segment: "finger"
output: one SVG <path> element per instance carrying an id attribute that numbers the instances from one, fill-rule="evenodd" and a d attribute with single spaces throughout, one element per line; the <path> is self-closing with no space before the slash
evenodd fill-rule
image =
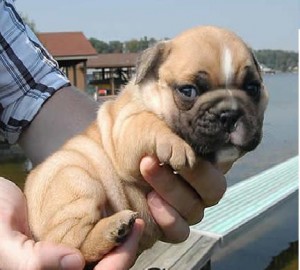
<path id="1" fill-rule="evenodd" d="M 199 160 L 197 166 L 192 170 L 184 170 L 180 173 L 182 176 L 193 188 L 201 197 L 206 207 L 212 206 L 218 203 L 223 196 L 226 190 L 227 185 L 226 184 L 226 180 L 224 176 L 221 171 L 214 167 L 211 163 L 204 160 Z"/>
<path id="2" fill-rule="evenodd" d="M 29 229 L 27 217 L 26 200 L 24 195 L 18 186 L 12 182 L 0 176 L 0 218 L 1 222 L 0 226 L 9 227 L 30 236 L 30 231 Z"/>
<path id="3" fill-rule="evenodd" d="M 133 229 L 128 239 L 120 246 L 115 249 L 104 257 L 97 265 L 94 269 L 97 270 L 122 270 L 129 269 L 134 263 L 136 259 L 136 255 L 138 250 L 138 243 L 142 234 L 144 227 L 144 221 L 140 219 L 136 219 Z"/>
<path id="4" fill-rule="evenodd" d="M 176 210 L 167 203 L 155 192 L 151 192 L 147 197 L 149 208 L 153 217 L 160 227 L 164 233 L 163 239 L 159 239 L 166 242 L 175 243 L 179 243 L 184 241 L 188 238 L 190 231 L 189 225 L 179 214 Z"/>
<path id="5" fill-rule="evenodd" d="M 203 217 L 203 204 L 199 195 L 189 184 L 178 175 L 173 174 L 172 170 L 167 166 L 159 166 L 158 161 L 154 158 L 148 156 L 142 159 L 140 167 L 141 172 L 145 180 L 152 186 L 156 193 L 171 206 L 176 209 L 179 214 L 185 219 L 186 219 L 189 224 L 193 224 L 199 222 Z"/>

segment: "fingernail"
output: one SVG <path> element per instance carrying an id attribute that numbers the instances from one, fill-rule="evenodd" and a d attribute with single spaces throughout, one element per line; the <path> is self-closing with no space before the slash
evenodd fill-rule
<path id="1" fill-rule="evenodd" d="M 163 207 L 162 201 L 158 194 L 154 192 L 151 192 L 148 196 L 148 203 L 152 205 L 153 206 L 158 209 Z"/>
<path id="2" fill-rule="evenodd" d="M 65 270 L 82 270 L 83 268 L 83 261 L 81 256 L 77 254 L 69 254 L 71 255 L 67 255 L 61 259 L 60 264 L 62 269 Z"/>
<path id="3" fill-rule="evenodd" d="M 141 219 L 137 219 L 135 222 L 135 226 L 140 227 L 138 228 L 140 229 L 136 230 L 138 235 L 138 239 L 140 239 L 143 234 L 144 229 L 145 225 L 144 221 Z"/>

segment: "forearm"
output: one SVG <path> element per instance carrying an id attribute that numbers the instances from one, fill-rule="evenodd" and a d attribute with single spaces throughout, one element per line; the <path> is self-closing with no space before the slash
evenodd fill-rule
<path id="1" fill-rule="evenodd" d="M 35 165 L 39 163 L 56 150 L 68 139 L 84 130 L 95 118 L 98 107 L 98 103 L 81 93 L 73 87 L 65 87 L 53 95 L 43 106 L 26 130 L 22 133 L 18 142 L 23 149 L 26 155 L 33 163 Z"/>

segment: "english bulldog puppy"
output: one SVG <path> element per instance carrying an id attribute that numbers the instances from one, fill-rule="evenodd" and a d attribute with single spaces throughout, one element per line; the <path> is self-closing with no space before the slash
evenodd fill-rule
<path id="1" fill-rule="evenodd" d="M 237 159 L 249 151 L 254 150 L 261 141 L 264 113 L 267 103 L 267 93 L 262 80 L 259 66 L 252 52 L 242 39 L 228 30 L 211 26 L 204 26 L 188 30 L 171 40 L 160 42 L 142 53 L 137 64 L 136 76 L 127 84 L 116 99 L 105 103 L 100 107 L 97 120 L 84 132 L 68 141 L 65 145 L 32 171 L 28 177 L 25 188 L 28 207 L 30 227 L 36 240 L 45 240 L 63 244 L 79 249 L 88 263 L 98 261 L 113 248 L 121 243 L 130 232 L 136 218 L 140 217 L 147 223 L 140 244 L 140 252 L 152 246 L 161 236 L 161 232 L 148 210 L 146 196 L 152 188 L 143 180 L 139 168 L 140 160 L 147 155 L 156 155 L 160 162 L 170 166 L 185 179 L 190 179 L 189 175 L 201 175 L 201 165 L 204 159 L 213 163 L 225 173 Z M 201 187 L 201 183 L 194 181 L 189 183 L 197 192 Z M 189 221 L 192 225 L 195 222 L 192 217 Z"/>

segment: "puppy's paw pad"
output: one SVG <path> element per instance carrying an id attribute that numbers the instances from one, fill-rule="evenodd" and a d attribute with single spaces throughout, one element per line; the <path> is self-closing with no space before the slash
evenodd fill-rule
<path id="1" fill-rule="evenodd" d="M 138 216 L 139 215 L 135 212 L 129 211 L 130 210 L 125 210 L 121 212 L 120 213 L 120 219 L 116 222 L 115 227 L 115 229 L 111 232 L 111 236 L 116 243 L 119 244 L 124 242 L 130 233 L 132 229 L 136 219 Z"/>

